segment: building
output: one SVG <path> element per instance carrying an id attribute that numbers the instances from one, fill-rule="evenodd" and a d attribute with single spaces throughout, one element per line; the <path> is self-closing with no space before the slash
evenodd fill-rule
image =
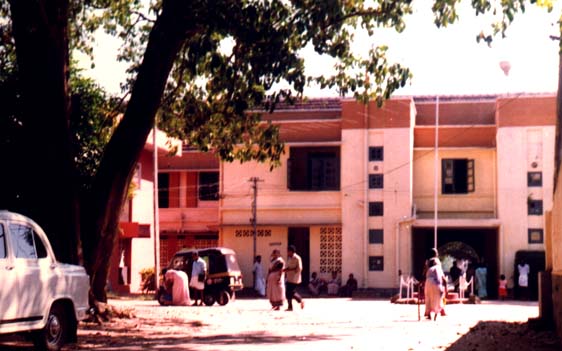
<path id="1" fill-rule="evenodd" d="M 489 269 L 489 290 L 494 296 L 496 278 L 501 272 L 507 275 L 513 287 L 515 256 L 517 252 L 544 252 L 545 212 L 552 204 L 556 104 L 554 95 L 518 95 L 510 96 L 395 97 L 379 108 L 373 103 L 364 106 L 354 100 L 326 99 L 311 100 L 292 106 L 281 106 L 275 113 L 263 115 L 263 119 L 279 125 L 286 147 L 281 166 L 270 171 L 269 165 L 254 163 L 225 163 L 198 152 L 185 152 L 181 158 L 161 159 L 159 180 L 162 190 L 160 216 L 162 262 L 182 246 L 220 245 L 232 248 L 238 253 L 246 287 L 252 285 L 251 270 L 254 252 L 253 205 L 256 207 L 256 253 L 268 257 L 274 247 L 284 252 L 289 244 L 294 244 L 303 259 L 305 280 L 314 270 L 326 279 L 333 270 L 343 275 L 354 273 L 362 288 L 393 289 L 398 286 L 398 274 L 420 274 L 426 252 L 436 241 L 442 253 L 464 252 L 474 262 L 484 259 Z M 437 239 L 434 230 L 437 216 Z"/>
<path id="2" fill-rule="evenodd" d="M 154 151 L 153 135 L 151 131 L 136 167 L 130 190 L 129 198 L 125 204 L 120 217 L 118 238 L 113 250 L 108 278 L 109 282 L 108 286 L 110 290 L 121 293 L 137 292 L 141 291 L 141 280 L 140 271 L 154 267 L 154 244 L 155 240 L 154 225 Z M 179 152 L 173 157 L 181 157 L 181 142 L 167 137 L 163 132 L 157 131 L 156 140 L 157 152 L 160 157 L 170 154 L 170 149 L 179 148 Z"/>
<path id="3" fill-rule="evenodd" d="M 181 157 L 175 157 L 163 156 L 159 158 L 159 169 L 158 182 L 159 186 L 160 265 L 163 267 L 167 266 L 174 254 L 182 248 L 201 248 L 217 246 L 219 241 L 219 161 L 213 154 L 197 152 L 187 147 L 183 151 Z"/>

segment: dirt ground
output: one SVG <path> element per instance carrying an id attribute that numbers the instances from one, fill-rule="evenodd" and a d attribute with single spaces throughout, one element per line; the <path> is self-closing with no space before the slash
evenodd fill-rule
<path id="1" fill-rule="evenodd" d="M 526 322 L 530 318 L 536 317 L 538 312 L 537 303 L 505 302 L 485 302 L 479 305 L 447 305 L 447 316 L 439 318 L 435 321 L 424 320 L 418 321 L 418 310 L 416 305 L 397 305 L 382 300 L 319 299 L 306 299 L 304 310 L 297 309 L 292 312 L 270 310 L 267 299 L 239 299 L 223 307 L 217 305 L 210 307 L 161 307 L 154 301 L 130 300 L 112 300 L 111 304 L 131 315 L 131 318 L 115 319 L 103 325 L 81 323 L 79 331 L 79 343 L 65 348 L 69 350 L 199 350 L 263 350 L 271 346 L 278 350 L 407 350 L 488 351 L 501 349 L 526 351 L 530 350 L 549 351 L 562 350 L 560 342 L 552 332 L 531 330 Z M 17 340 L 13 342 L 0 342 L 0 349 L 25 351 L 33 349 L 29 344 Z"/>

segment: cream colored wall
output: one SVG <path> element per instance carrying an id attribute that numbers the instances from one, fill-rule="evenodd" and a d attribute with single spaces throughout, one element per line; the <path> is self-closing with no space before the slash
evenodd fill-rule
<path id="1" fill-rule="evenodd" d="M 242 230 L 244 229 L 252 231 L 252 227 L 227 227 L 222 227 L 221 236 L 223 246 L 233 249 L 236 253 L 243 276 L 243 282 L 245 287 L 253 287 L 253 277 L 252 273 L 253 263 L 253 236 L 236 237 L 236 230 Z M 258 236 L 256 240 L 256 254 L 262 256 L 262 264 L 265 272 L 267 272 L 269 262 L 269 258 L 273 249 L 279 249 L 286 260 L 287 240 L 287 227 L 266 227 L 258 226 L 258 231 L 263 230 L 271 230 L 271 236 L 263 237 Z"/>
<path id="2" fill-rule="evenodd" d="M 141 280 L 139 271 L 146 268 L 154 268 L 154 252 L 153 239 L 149 238 L 133 238 L 131 245 L 131 267 L 129 268 L 131 271 L 131 277 L 130 286 L 131 292 L 141 292 Z"/>
<path id="3" fill-rule="evenodd" d="M 410 263 L 409 235 L 401 235 L 397 243 L 396 229 L 399 221 L 410 216 L 412 202 L 411 192 L 412 128 L 387 128 L 389 129 L 370 130 L 367 135 L 369 145 L 365 145 L 365 130 L 342 130 L 342 170 L 354 170 L 350 172 L 342 171 L 342 216 L 343 242 L 343 276 L 354 272 L 361 287 L 387 288 L 398 286 L 398 268 L 406 270 Z M 380 162 L 367 162 L 368 146 L 384 146 L 384 160 Z M 384 201 L 384 217 L 368 217 L 368 204 L 372 201 Z M 368 174 L 384 173 L 384 189 L 368 189 Z M 384 229 L 384 244 L 368 244 L 368 229 Z M 384 256 L 384 271 L 370 271 L 368 267 L 368 256 Z"/>
<path id="4" fill-rule="evenodd" d="M 367 215 L 368 203 L 365 203 L 365 190 L 368 185 L 366 162 L 368 149 L 365 142 L 366 136 L 364 130 L 356 129 L 351 130 L 347 129 L 342 131 L 341 166 L 343 170 L 341 174 L 342 230 L 343 241 L 342 246 L 342 255 L 343 259 L 342 272 L 343 277 L 352 272 L 354 273 L 360 288 L 367 287 L 367 274 L 368 270 L 367 245 L 368 235 L 365 218 Z"/>
<path id="5" fill-rule="evenodd" d="M 287 163 L 288 153 L 282 156 L 282 165 L 270 171 L 270 165 L 251 162 L 241 164 L 237 162 L 221 164 L 223 174 L 221 188 L 222 199 L 220 207 L 222 224 L 246 225 L 252 216 L 251 209 L 253 198 L 252 184 L 249 179 L 256 176 L 261 180 L 258 184 L 257 212 L 258 223 L 294 225 L 319 224 L 339 224 L 341 220 L 340 210 L 341 202 L 339 191 L 289 191 L 287 187 Z"/>
<path id="6" fill-rule="evenodd" d="M 495 150 L 491 149 L 465 148 L 461 149 L 439 149 L 438 178 L 438 212 L 485 212 L 494 213 L 495 207 Z M 435 154 L 433 149 L 418 149 L 414 151 L 413 184 L 413 190 L 414 202 L 419 212 L 434 212 L 434 159 Z M 475 160 L 475 191 L 467 194 L 442 194 L 441 177 L 442 168 L 441 161 L 445 159 L 454 159 L 465 158 Z"/>
<path id="7" fill-rule="evenodd" d="M 136 222 L 150 226 L 150 238 L 135 238 L 131 239 L 131 267 L 129 267 L 131 280 L 129 283 L 131 292 L 140 292 L 140 285 L 141 283 L 139 271 L 145 268 L 154 267 L 154 217 L 153 200 L 154 186 L 152 173 L 153 171 L 151 153 L 144 151 L 141 160 L 141 169 L 142 175 L 140 185 L 135 191 L 133 199 L 131 216 L 132 222 Z"/>
<path id="8" fill-rule="evenodd" d="M 544 250 L 544 244 L 528 244 L 528 228 L 545 228 L 544 216 L 529 216 L 527 212 L 527 200 L 530 195 L 534 199 L 543 199 L 543 210 L 547 211 L 552 207 L 554 146 L 555 126 L 550 127 L 511 127 L 499 128 L 497 136 L 498 192 L 498 217 L 501 221 L 502 227 L 500 238 L 500 271 L 507 272 L 509 276 L 513 275 L 514 259 L 517 250 Z M 541 188 L 527 187 L 527 175 L 528 171 L 542 171 L 542 178 L 543 184 Z M 536 161 L 536 167 L 532 163 Z"/>

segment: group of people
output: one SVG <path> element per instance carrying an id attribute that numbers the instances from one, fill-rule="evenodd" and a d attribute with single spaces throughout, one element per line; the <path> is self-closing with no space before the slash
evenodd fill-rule
<path id="1" fill-rule="evenodd" d="M 206 262 L 199 256 L 197 252 L 194 252 L 192 258 L 191 279 L 183 270 L 169 269 L 162 269 L 163 283 L 163 290 L 160 295 L 160 302 L 165 305 L 188 306 L 202 306 L 204 302 L 204 284 L 206 277 L 207 269 Z M 193 304 L 190 296 L 190 287 L 193 292 Z"/>
<path id="2" fill-rule="evenodd" d="M 454 291 L 458 292 L 467 288 L 467 282 L 470 281 L 471 277 L 474 277 L 475 288 L 477 295 L 480 299 L 488 298 L 488 292 L 487 288 L 488 284 L 487 280 L 488 276 L 488 268 L 484 259 L 482 259 L 475 265 L 470 264 L 467 268 L 467 263 L 462 263 L 460 268 L 458 261 L 454 260 L 449 272 L 454 287 Z"/>
<path id="3" fill-rule="evenodd" d="M 285 262 L 281 256 L 280 250 L 274 249 L 271 255 L 270 263 L 266 281 L 263 273 L 263 269 L 261 265 L 261 257 L 257 255 L 254 265 L 254 274 L 255 288 L 258 293 L 263 296 L 267 295 L 273 310 L 280 310 L 286 298 L 288 304 L 287 311 L 293 311 L 293 300 L 300 304 L 302 310 L 304 307 L 304 300 L 296 290 L 297 286 L 302 282 L 302 259 L 296 252 L 295 246 L 290 245 L 287 250 L 287 261 Z"/>
<path id="4" fill-rule="evenodd" d="M 289 245 L 287 252 L 287 262 L 284 261 L 278 249 L 273 250 L 267 275 L 265 276 L 262 264 L 262 259 L 259 255 L 255 257 L 253 269 L 254 283 L 254 288 L 260 296 L 268 296 L 273 310 L 278 310 L 283 306 L 285 298 L 288 304 L 287 311 L 293 311 L 293 300 L 300 304 L 301 308 L 304 308 L 304 301 L 296 289 L 302 281 L 302 259 L 296 252 L 295 246 Z M 327 281 L 319 278 L 316 272 L 312 273 L 308 286 L 309 291 L 312 296 L 317 296 L 324 291 L 331 296 L 351 296 L 353 291 L 357 290 L 358 283 L 353 274 L 350 274 L 345 285 L 341 286 L 341 279 L 335 270 L 332 274 L 331 279 Z"/>
<path id="5" fill-rule="evenodd" d="M 429 319 L 436 319 L 438 315 L 446 315 L 444 308 L 444 299 L 447 294 L 448 284 L 448 280 L 443 271 L 437 249 L 432 248 L 426 258 L 423 275 L 424 279 L 424 283 L 425 317 Z M 487 266 L 482 258 L 477 265 L 473 273 L 479 298 L 485 298 L 488 296 L 487 287 Z M 530 271 L 530 265 L 522 258 L 518 263 L 517 268 L 518 272 L 517 285 L 520 291 L 520 294 L 523 299 L 528 299 L 528 283 Z M 460 286 L 462 281 L 466 282 L 466 273 L 457 265 L 457 261 L 454 261 L 450 270 L 451 278 L 457 292 L 464 287 Z M 503 300 L 508 297 L 508 282 L 505 275 L 501 274 L 498 280 L 498 297 Z"/>
<path id="6" fill-rule="evenodd" d="M 314 296 L 319 296 L 324 290 L 328 296 L 332 296 L 351 297 L 353 292 L 358 289 L 358 283 L 353 274 L 351 273 L 349 274 L 348 279 L 345 285 L 341 286 L 341 279 L 338 275 L 339 272 L 333 271 L 331 275 L 331 279 L 327 281 L 318 277 L 317 273 L 315 272 L 312 273 L 311 278 L 309 282 L 308 287 L 310 294 Z"/>

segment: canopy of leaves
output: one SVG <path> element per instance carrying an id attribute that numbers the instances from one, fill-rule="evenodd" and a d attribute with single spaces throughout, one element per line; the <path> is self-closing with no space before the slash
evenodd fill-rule
<path id="1" fill-rule="evenodd" d="M 117 121 L 117 108 L 118 102 L 108 96 L 103 89 L 98 86 L 93 80 L 74 75 L 70 79 L 72 92 L 71 101 L 71 119 L 70 123 L 74 147 L 74 161 L 79 178 L 79 185 L 84 189 L 88 189 L 92 182 L 102 158 L 104 149 L 106 145 L 109 141 Z"/>
<path id="2" fill-rule="evenodd" d="M 86 0 L 69 0 L 71 47 L 92 56 L 94 33 L 100 28 L 124 41 L 119 59 L 130 63 L 130 80 L 123 84 L 124 93 L 128 93 L 142 59 L 150 31 L 165 6 L 175 6 L 178 10 L 176 17 L 185 30 L 185 39 L 170 76 L 160 110 L 160 127 L 204 151 L 216 152 L 224 160 L 272 160 L 274 164 L 278 162 L 283 149 L 276 126 L 260 124 L 260 117 L 247 111 L 273 111 L 279 101 L 301 97 L 306 84 L 314 83 L 323 88 L 335 88 L 343 95 L 352 95 L 364 102 L 372 98 L 381 104 L 397 89 L 405 85 L 411 76 L 409 69 L 397 63 L 387 62 L 385 46 L 371 47 L 367 55 L 359 56 L 350 49 L 360 30 L 376 36 L 378 28 L 391 28 L 399 32 L 405 28 L 407 16 L 412 13 L 412 0 L 393 1 L 379 0 L 286 0 L 228 0 L 219 2 L 170 0 Z M 528 0 L 497 1 L 470 0 L 476 14 L 493 14 L 494 22 L 489 32 L 481 32 L 476 38 L 490 43 L 494 35 L 503 35 L 516 14 L 524 11 Z M 302 50 L 312 47 L 317 54 L 335 58 L 334 73 L 320 76 L 307 76 Z M 461 0 L 436 0 L 431 3 L 437 27 L 446 26 L 458 20 L 457 8 Z M 79 157 L 96 157 L 101 151 L 95 143 L 78 152 Z M 0 48 L 0 65 L 9 47 L 4 39 Z M 6 19 L 9 12 L 6 0 L 0 0 L 0 9 Z M 552 8 L 551 0 L 530 0 L 541 6 Z M 1 24 L 2 33 L 9 29 L 9 21 Z"/>

